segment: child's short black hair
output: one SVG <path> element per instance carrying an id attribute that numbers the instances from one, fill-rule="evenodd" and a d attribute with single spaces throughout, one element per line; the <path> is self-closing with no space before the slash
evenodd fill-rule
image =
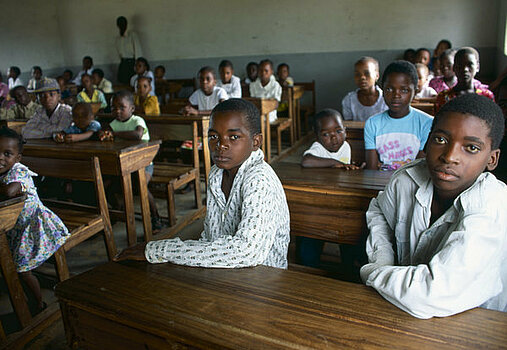
<path id="1" fill-rule="evenodd" d="M 321 120 L 327 117 L 335 117 L 342 121 L 343 123 L 343 119 L 341 114 L 336 110 L 329 108 L 328 108 L 319 112 L 314 116 L 313 125 L 313 129 L 316 134 L 320 133 L 321 127 Z"/>
<path id="2" fill-rule="evenodd" d="M 382 86 L 383 86 L 388 76 L 393 73 L 402 73 L 408 75 L 411 80 L 414 86 L 417 87 L 418 82 L 418 78 L 417 71 L 415 65 L 407 61 L 401 60 L 397 60 L 388 65 L 384 71 L 382 78 Z"/>
<path id="3" fill-rule="evenodd" d="M 216 80 L 216 74 L 214 68 L 210 66 L 203 66 L 198 72 L 198 76 L 202 74 L 203 73 L 211 73 Z"/>
<path id="4" fill-rule="evenodd" d="M 259 67 L 265 64 L 269 64 L 272 70 L 274 69 L 274 67 L 273 62 L 269 59 L 263 59 L 265 60 L 261 60 L 259 64 Z"/>
<path id="5" fill-rule="evenodd" d="M 286 63 L 281 63 L 277 66 L 277 70 L 279 70 L 284 67 L 288 68 L 286 69 L 289 70 L 290 70 L 290 68 L 288 64 Z"/>
<path id="6" fill-rule="evenodd" d="M 159 65 L 155 67 L 155 70 L 160 69 L 165 73 L 166 71 L 164 66 L 163 65 Z"/>
<path id="7" fill-rule="evenodd" d="M 63 73 L 65 73 L 63 74 L 68 73 L 72 76 L 73 76 L 73 72 L 69 69 L 66 69 L 66 71 L 65 69 Z"/>
<path id="8" fill-rule="evenodd" d="M 23 146 L 24 142 L 23 137 L 14 130 L 4 126 L 0 128 L 0 138 L 4 138 L 13 139 L 17 141 L 18 147 L 18 152 L 22 154 L 23 148 Z"/>
<path id="9" fill-rule="evenodd" d="M 25 90 L 23 91 L 27 92 L 27 88 L 22 85 L 19 85 L 14 87 L 10 90 L 9 94 L 12 98 L 13 97 L 16 91 L 20 89 Z"/>
<path id="10" fill-rule="evenodd" d="M 479 55 L 478 51 L 475 48 L 471 47 L 462 47 L 456 52 L 455 57 L 455 61 L 462 58 L 462 56 L 466 55 L 467 54 L 472 54 L 474 55 L 476 59 L 478 64 L 480 63 Z"/>
<path id="11" fill-rule="evenodd" d="M 92 66 L 93 66 L 93 60 L 91 56 L 85 56 L 84 58 L 83 56 L 83 61 L 85 60 L 89 60 Z"/>
<path id="12" fill-rule="evenodd" d="M 84 72 L 81 76 L 81 80 L 84 78 L 82 77 L 87 77 L 91 78 L 91 75 L 85 72 L 85 74 Z"/>
<path id="13" fill-rule="evenodd" d="M 404 52 L 404 56 L 403 54 L 404 59 L 406 59 L 408 55 L 413 54 L 411 55 L 415 55 L 416 53 L 416 51 L 414 49 L 410 48 L 406 49 Z"/>
<path id="14" fill-rule="evenodd" d="M 450 48 L 451 49 L 447 49 L 440 54 L 439 59 L 441 62 L 444 57 L 450 57 L 448 58 L 454 60 L 457 50 Z"/>
<path id="15" fill-rule="evenodd" d="M 21 73 L 20 68 L 16 66 L 11 66 L 10 69 L 10 71 L 15 73 L 16 75 L 16 77 L 20 75 Z"/>
<path id="16" fill-rule="evenodd" d="M 95 68 L 92 72 L 92 74 L 97 74 L 100 78 L 104 78 L 104 73 L 102 69 L 98 68 L 96 70 Z"/>
<path id="17" fill-rule="evenodd" d="M 40 66 L 33 66 L 32 69 L 32 71 L 38 70 L 42 75 L 42 70 Z"/>
<path id="18" fill-rule="evenodd" d="M 122 99 L 126 99 L 131 105 L 134 105 L 134 97 L 132 92 L 128 90 L 121 90 L 116 92 L 114 92 L 112 97 L 111 100 L 112 101 L 116 98 Z"/>
<path id="19" fill-rule="evenodd" d="M 248 63 L 246 67 L 247 69 L 251 66 L 257 66 L 257 67 L 259 66 L 258 63 L 252 61 Z"/>
<path id="20" fill-rule="evenodd" d="M 425 48 L 420 48 L 416 50 L 416 55 L 417 55 L 421 52 L 425 51 L 429 53 L 428 54 L 430 55 L 431 58 L 431 51 L 429 49 Z"/>
<path id="21" fill-rule="evenodd" d="M 491 140 L 491 146 L 492 150 L 498 149 L 504 134 L 505 124 L 505 120 L 501 108 L 491 100 L 489 98 L 472 93 L 459 96 L 449 101 L 439 110 L 432 123 L 432 130 L 438 122 L 446 113 L 453 112 L 472 115 L 484 121 L 487 125 L 489 129 L 488 135 Z"/>
<path id="22" fill-rule="evenodd" d="M 222 60 L 219 65 L 219 69 L 225 68 L 228 67 L 232 69 L 233 69 L 233 65 L 231 61 L 227 60 Z"/>
<path id="23" fill-rule="evenodd" d="M 442 39 L 442 41 L 441 39 L 437 45 L 437 47 L 441 44 L 445 44 L 449 47 L 447 48 L 452 48 L 452 45 L 450 41 L 446 39 Z"/>
<path id="24" fill-rule="evenodd" d="M 86 116 L 93 116 L 93 112 L 90 103 L 82 102 L 77 102 L 72 108 L 72 115 L 74 115 L 74 111 L 79 108 L 83 108 L 86 113 Z"/>
<path id="25" fill-rule="evenodd" d="M 355 66 L 359 64 L 370 62 L 373 62 L 377 70 L 378 73 L 379 69 L 379 62 L 375 58 L 367 56 L 363 56 L 356 61 L 354 65 Z"/>
<path id="26" fill-rule="evenodd" d="M 243 99 L 237 98 L 231 98 L 220 103 L 212 110 L 211 115 L 211 119 L 215 113 L 222 112 L 226 112 L 233 111 L 241 113 L 244 115 L 247 123 L 247 128 L 249 131 L 251 136 L 261 133 L 261 124 L 260 113 L 256 106 L 251 102 Z"/>
<path id="27" fill-rule="evenodd" d="M 149 71 L 150 69 L 149 63 L 148 62 L 146 58 L 142 57 L 138 57 L 136 60 L 136 62 L 141 62 L 146 66 L 146 70 Z"/>

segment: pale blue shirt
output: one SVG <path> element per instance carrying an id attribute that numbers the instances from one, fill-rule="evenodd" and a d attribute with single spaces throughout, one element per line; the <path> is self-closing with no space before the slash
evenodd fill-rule
<path id="1" fill-rule="evenodd" d="M 385 190 L 371 201 L 366 217 L 370 233 L 365 247 L 370 263 L 361 268 L 361 276 L 366 285 L 373 287 L 386 299 L 403 310 L 418 318 L 442 317 L 452 315 L 478 306 L 501 311 L 507 311 L 507 210 L 504 202 L 507 197 L 507 186 L 490 173 L 484 172 L 476 180 L 474 184 L 459 195 L 451 207 L 430 226 L 433 185 L 425 159 L 418 159 L 395 172 Z"/>

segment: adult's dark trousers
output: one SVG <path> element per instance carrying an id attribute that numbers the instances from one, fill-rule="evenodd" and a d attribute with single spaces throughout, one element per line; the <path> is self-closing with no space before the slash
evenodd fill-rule
<path id="1" fill-rule="evenodd" d="M 118 69 L 118 74 L 117 78 L 119 83 L 125 85 L 129 85 L 130 83 L 130 78 L 135 74 L 134 69 L 135 63 L 135 59 L 133 58 L 122 58 Z"/>

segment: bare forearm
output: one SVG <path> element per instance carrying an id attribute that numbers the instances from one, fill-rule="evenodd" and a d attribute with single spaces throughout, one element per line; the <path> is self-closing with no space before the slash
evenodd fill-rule
<path id="1" fill-rule="evenodd" d="M 321 158 L 308 154 L 303 157 L 303 159 L 301 165 L 304 167 L 322 167 L 320 168 L 329 167 L 333 167 L 337 165 L 338 164 L 344 164 L 336 160 L 328 158 Z"/>

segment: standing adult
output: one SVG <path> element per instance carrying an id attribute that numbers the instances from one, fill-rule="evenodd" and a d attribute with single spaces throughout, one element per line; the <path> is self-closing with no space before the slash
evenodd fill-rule
<path id="1" fill-rule="evenodd" d="M 116 39 L 116 48 L 121 61 L 118 70 L 118 82 L 122 84 L 128 85 L 131 77 L 135 74 L 134 69 L 136 58 L 142 56 L 139 40 L 136 33 L 131 30 L 127 31 L 127 20 L 124 16 L 117 17 L 117 25 L 119 29 L 119 35 Z"/>

